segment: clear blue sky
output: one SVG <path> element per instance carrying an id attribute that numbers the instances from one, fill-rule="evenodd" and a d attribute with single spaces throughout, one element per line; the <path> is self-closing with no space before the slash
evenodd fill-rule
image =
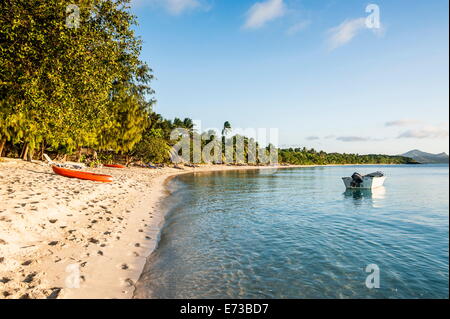
<path id="1" fill-rule="evenodd" d="M 151 66 L 157 79 L 153 84 L 158 102 L 155 110 L 167 118 L 186 117 L 202 121 L 202 127 L 220 127 L 226 119 L 236 128 L 278 128 L 280 145 L 313 147 L 327 151 L 398 154 L 416 148 L 435 153 L 449 150 L 448 126 L 449 106 L 449 34 L 448 0 L 412 1 L 304 0 L 133 0 L 132 10 L 138 17 L 139 25 L 137 31 L 144 41 L 142 58 Z M 380 7 L 381 29 L 368 29 L 365 23 L 366 7 L 371 2 Z"/>

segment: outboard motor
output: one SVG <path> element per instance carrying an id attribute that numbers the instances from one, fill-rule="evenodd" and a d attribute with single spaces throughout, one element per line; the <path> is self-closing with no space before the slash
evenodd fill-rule
<path id="1" fill-rule="evenodd" d="M 360 174 L 356 172 L 351 176 L 352 178 L 351 187 L 360 187 L 360 183 L 361 185 L 363 182 L 363 176 Z"/>

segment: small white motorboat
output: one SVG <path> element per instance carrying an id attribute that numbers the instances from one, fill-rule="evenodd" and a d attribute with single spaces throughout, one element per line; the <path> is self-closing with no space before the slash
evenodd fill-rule
<path id="1" fill-rule="evenodd" d="M 377 188 L 383 186 L 386 177 L 383 173 L 378 171 L 367 175 L 362 175 L 358 173 L 354 173 L 351 177 L 342 177 L 343 181 L 347 189 L 372 189 Z"/>

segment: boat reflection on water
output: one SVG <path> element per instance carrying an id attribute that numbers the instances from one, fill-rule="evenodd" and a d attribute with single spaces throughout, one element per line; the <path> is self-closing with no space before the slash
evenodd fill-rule
<path id="1" fill-rule="evenodd" d="M 384 199 L 386 194 L 386 188 L 384 187 L 377 187 L 379 188 L 371 189 L 348 189 L 344 192 L 344 196 L 347 198 L 353 198 L 355 205 L 359 205 L 360 204 L 362 200 L 367 199 L 372 201 L 373 208 L 374 207 L 381 207 L 381 205 L 376 205 L 381 202 L 380 201 Z"/>

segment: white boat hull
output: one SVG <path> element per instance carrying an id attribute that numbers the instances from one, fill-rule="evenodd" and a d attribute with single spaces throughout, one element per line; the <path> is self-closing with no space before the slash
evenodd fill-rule
<path id="1" fill-rule="evenodd" d="M 363 176 L 363 182 L 357 187 L 351 185 L 353 180 L 351 177 L 344 177 L 342 178 L 345 185 L 347 189 L 372 189 L 377 188 L 383 186 L 386 178 L 385 176 L 381 177 L 369 177 L 365 176 L 364 178 Z"/>

